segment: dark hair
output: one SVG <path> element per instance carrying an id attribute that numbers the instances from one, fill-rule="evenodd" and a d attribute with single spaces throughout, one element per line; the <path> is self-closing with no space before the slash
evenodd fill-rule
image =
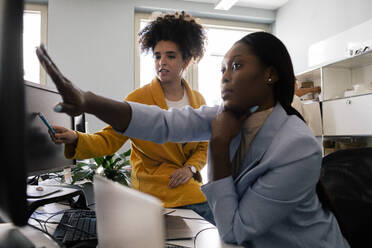
<path id="1" fill-rule="evenodd" d="M 142 30 L 139 33 L 139 41 L 142 52 L 148 52 L 149 50 L 153 51 L 154 48 L 159 41 L 171 41 L 177 44 L 182 54 L 184 60 L 192 58 L 197 61 L 203 57 L 205 49 L 204 45 L 206 38 L 204 28 L 199 24 L 189 15 L 182 11 L 180 14 L 176 12 L 175 14 L 167 14 L 163 16 L 159 16 Z"/>
<path id="2" fill-rule="evenodd" d="M 300 113 L 291 106 L 294 94 L 295 78 L 292 62 L 289 54 L 284 44 L 276 37 L 270 33 L 262 32 L 256 32 L 247 35 L 238 41 L 248 45 L 251 51 L 260 61 L 265 66 L 271 66 L 275 68 L 278 74 L 278 81 L 274 83 L 273 87 L 275 100 L 279 102 L 285 110 L 288 115 L 297 115 L 302 120 L 304 120 Z M 339 217 L 329 194 L 321 180 L 319 180 L 316 186 L 316 190 L 318 197 L 324 208 L 333 212 L 340 225 L 341 230 L 343 230 L 342 225 L 342 221 Z"/>

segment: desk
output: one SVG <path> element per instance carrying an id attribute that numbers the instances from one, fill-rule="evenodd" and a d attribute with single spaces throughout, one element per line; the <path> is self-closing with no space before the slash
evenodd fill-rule
<path id="1" fill-rule="evenodd" d="M 184 209 L 167 209 L 167 212 L 171 212 L 170 215 L 180 216 L 185 217 L 185 222 L 190 228 L 193 232 L 196 239 L 189 240 L 171 241 L 166 241 L 166 243 L 171 244 L 181 245 L 186 247 L 195 248 L 237 248 L 242 246 L 230 245 L 222 242 L 215 226 L 204 220 L 202 220 L 203 218 L 192 210 Z M 44 215 L 41 213 L 55 213 L 62 210 L 70 208 L 69 207 L 61 204 L 55 203 L 51 203 L 53 204 L 48 204 L 37 209 L 36 213 L 32 216 L 42 219 L 45 219 L 51 215 L 46 214 Z M 55 224 L 47 224 L 46 226 L 49 233 L 53 233 L 57 225 Z M 63 215 L 57 215 L 52 218 L 49 221 L 53 223 L 58 222 Z M 39 225 L 36 221 L 32 221 L 32 225 Z M 45 246 L 48 247 L 56 247 L 54 246 Z M 174 213 L 170 211 L 175 210 Z"/>
<path id="2" fill-rule="evenodd" d="M 13 230 L 16 230 L 21 232 L 27 239 L 33 243 L 36 248 L 57 248 L 59 247 L 51 238 L 39 231 L 28 226 L 22 227 L 21 228 L 17 227 L 10 223 L 4 223 L 0 224 L 0 240 L 3 240 L 6 235 Z M 3 246 L 6 247 L 8 246 Z"/>
<path id="3" fill-rule="evenodd" d="M 169 214 L 172 215 L 176 215 L 180 216 L 185 217 L 185 221 L 190 228 L 194 233 L 194 239 L 190 240 L 174 241 L 166 241 L 166 243 L 180 245 L 192 248 L 237 248 L 243 246 L 232 245 L 224 243 L 220 238 L 219 234 L 216 227 L 208 222 L 204 220 L 198 220 L 203 218 L 192 210 L 184 209 L 173 209 L 176 211 Z M 193 219 L 186 219 L 188 218 L 195 218 Z"/>

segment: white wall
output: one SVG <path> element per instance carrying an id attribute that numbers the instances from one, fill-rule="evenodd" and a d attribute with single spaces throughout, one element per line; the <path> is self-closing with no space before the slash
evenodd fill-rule
<path id="1" fill-rule="evenodd" d="M 276 21 L 274 25 L 274 32 L 286 45 L 291 55 L 296 73 L 304 71 L 308 69 L 308 48 L 313 44 L 340 33 L 368 20 L 372 19 L 372 0 L 294 0 L 290 0 L 288 3 L 277 11 Z M 365 31 L 370 33 L 370 30 Z"/>
<path id="2" fill-rule="evenodd" d="M 213 5 L 202 3 L 198 4 L 182 1 L 160 0 L 81 0 L 49 0 L 48 11 L 48 50 L 60 69 L 71 81 L 84 90 L 89 90 L 101 95 L 118 100 L 122 99 L 134 89 L 134 14 L 135 10 L 149 11 L 153 9 L 162 10 L 184 10 L 194 15 L 233 19 L 237 18 L 265 23 L 273 23 L 276 12 L 265 10 L 261 10 L 246 8 L 233 8 L 227 12 L 213 10 Z M 106 125 L 92 116 L 88 116 L 89 132 L 96 132 Z M 49 79 L 46 84 L 52 85 Z"/>
<path id="3" fill-rule="evenodd" d="M 85 90 L 90 90 L 98 94 L 118 100 L 123 99 L 133 88 L 133 39 L 131 34 L 133 33 L 133 12 L 127 10 L 133 7 L 125 1 L 107 0 L 103 1 L 97 0 L 50 0 L 48 11 L 48 49 L 51 55 L 62 72 L 74 83 L 79 87 Z M 101 129 L 105 124 L 99 121 L 94 117 L 88 116 L 89 131 L 93 132 Z M 47 84 L 52 84 L 49 80 Z"/>

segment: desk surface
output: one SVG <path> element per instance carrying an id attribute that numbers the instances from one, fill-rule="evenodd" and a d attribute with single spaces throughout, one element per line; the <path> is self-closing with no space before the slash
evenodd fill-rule
<path id="1" fill-rule="evenodd" d="M 188 247 L 203 248 L 231 248 L 242 247 L 240 246 L 232 245 L 224 243 L 220 238 L 219 234 L 216 227 L 205 220 L 201 220 L 203 218 L 192 210 L 184 209 L 168 209 L 171 210 L 176 210 L 169 215 L 175 215 L 182 216 L 187 224 L 194 233 L 194 237 L 192 240 L 172 241 L 166 241 L 166 243 L 180 245 Z"/>
<path id="2" fill-rule="evenodd" d="M 199 215 L 192 210 L 184 209 L 167 209 L 167 212 L 171 212 L 170 215 L 180 216 L 184 217 L 186 223 L 194 233 L 194 237 L 192 240 L 166 241 L 166 243 L 171 244 L 181 245 L 186 247 L 205 248 L 236 248 L 242 246 L 238 246 L 227 244 L 221 241 L 219 234 L 215 226 L 206 221 Z M 70 207 L 60 204 L 56 203 L 52 203 L 44 206 L 37 209 L 33 216 L 35 218 L 41 219 L 45 219 L 49 217 L 51 213 L 55 213 Z M 50 219 L 46 225 L 48 232 L 52 234 L 57 226 L 55 223 L 59 222 L 62 215 L 56 215 Z M 31 221 L 33 225 L 41 225 L 35 221 Z M 44 246 L 47 247 L 57 247 L 55 246 Z M 173 212 L 171 211 L 176 210 Z"/>

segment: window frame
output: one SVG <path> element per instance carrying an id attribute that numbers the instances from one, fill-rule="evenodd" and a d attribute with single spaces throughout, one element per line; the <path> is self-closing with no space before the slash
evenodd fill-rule
<path id="1" fill-rule="evenodd" d="M 24 13 L 27 12 L 40 12 L 41 18 L 41 42 L 47 46 L 47 39 L 48 19 L 48 7 L 47 5 L 30 3 L 24 5 Z M 40 64 L 40 82 L 38 82 L 42 85 L 46 85 L 46 73 L 42 68 Z"/>

